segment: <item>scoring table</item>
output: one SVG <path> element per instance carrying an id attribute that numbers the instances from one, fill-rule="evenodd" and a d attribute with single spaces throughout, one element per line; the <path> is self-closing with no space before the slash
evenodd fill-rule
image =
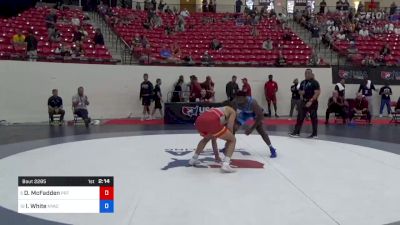
<path id="1" fill-rule="evenodd" d="M 21 213 L 114 213 L 114 179 L 112 176 L 98 177 L 42 177 L 22 176 L 18 178 L 18 212 Z"/>

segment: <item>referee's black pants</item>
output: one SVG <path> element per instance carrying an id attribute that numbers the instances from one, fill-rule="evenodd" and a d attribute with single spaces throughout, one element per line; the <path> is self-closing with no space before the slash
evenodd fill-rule
<path id="1" fill-rule="evenodd" d="M 306 105 L 307 102 L 305 101 L 301 101 L 299 108 L 296 125 L 293 133 L 297 134 L 301 134 L 300 133 L 304 120 L 305 119 L 308 112 L 310 113 L 310 117 L 312 124 L 312 135 L 315 136 L 317 135 L 318 123 L 317 113 L 318 107 L 318 102 L 316 101 L 313 102 L 311 106 L 307 108 Z"/>

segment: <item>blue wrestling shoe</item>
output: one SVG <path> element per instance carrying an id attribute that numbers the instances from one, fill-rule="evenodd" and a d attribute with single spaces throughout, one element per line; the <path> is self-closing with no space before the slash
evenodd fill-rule
<path id="1" fill-rule="evenodd" d="M 275 148 L 271 146 L 270 148 L 270 152 L 271 152 L 270 158 L 276 158 L 277 156 L 276 149 Z"/>
<path id="2" fill-rule="evenodd" d="M 225 155 L 226 148 L 225 147 L 221 149 L 218 151 L 222 153 Z"/>

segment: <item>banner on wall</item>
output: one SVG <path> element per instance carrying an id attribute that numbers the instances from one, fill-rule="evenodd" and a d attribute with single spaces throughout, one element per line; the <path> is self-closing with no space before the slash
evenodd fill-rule
<path id="1" fill-rule="evenodd" d="M 332 69 L 332 82 L 335 83 L 339 82 L 341 79 L 345 79 L 346 83 L 351 84 L 360 84 L 365 79 L 370 79 L 374 84 L 383 85 L 386 81 L 391 85 L 400 85 L 400 67 L 363 67 L 341 66 L 333 66 Z"/>
<path id="2" fill-rule="evenodd" d="M 222 103 L 203 103 L 198 102 L 194 103 L 165 103 L 164 116 L 164 120 L 165 124 L 194 124 L 195 121 L 198 116 L 204 112 L 211 108 L 224 106 L 223 105 Z"/>

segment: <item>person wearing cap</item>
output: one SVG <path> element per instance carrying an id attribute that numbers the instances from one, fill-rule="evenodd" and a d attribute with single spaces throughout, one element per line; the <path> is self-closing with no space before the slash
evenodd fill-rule
<path id="1" fill-rule="evenodd" d="M 278 90 L 278 85 L 273 79 L 273 75 L 270 74 L 268 77 L 268 81 L 265 83 L 264 87 L 265 95 L 267 103 L 268 109 L 268 117 L 271 117 L 271 101 L 273 104 L 275 113 L 275 117 L 279 117 L 277 113 L 277 102 L 276 93 Z"/>
<path id="2" fill-rule="evenodd" d="M 270 150 L 270 157 L 273 158 L 277 157 L 276 149 L 272 145 L 269 137 L 266 131 L 263 126 L 263 122 L 264 116 L 263 110 L 257 102 L 257 101 L 250 96 L 249 97 L 245 91 L 239 91 L 234 100 L 230 103 L 236 110 L 237 117 L 236 119 L 236 123 L 234 127 L 234 133 L 242 126 L 246 124 L 249 120 L 254 120 L 254 123 L 245 130 L 245 134 L 247 135 L 251 134 L 255 129 L 263 139 L 268 146 Z"/>
<path id="3" fill-rule="evenodd" d="M 252 96 L 251 91 L 251 87 L 248 82 L 247 78 L 243 78 L 242 81 L 243 84 L 241 92 L 242 90 L 245 94 L 246 92 L 246 96 Z"/>

